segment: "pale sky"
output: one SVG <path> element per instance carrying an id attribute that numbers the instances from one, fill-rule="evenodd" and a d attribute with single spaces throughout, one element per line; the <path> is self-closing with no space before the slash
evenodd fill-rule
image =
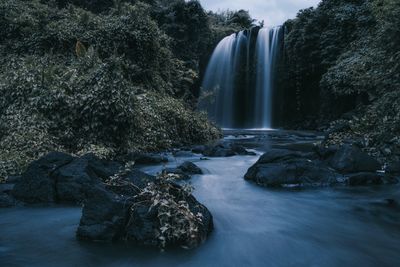
<path id="1" fill-rule="evenodd" d="M 264 20 L 265 22 L 265 26 L 273 26 L 280 25 L 288 19 L 294 18 L 299 10 L 313 6 L 316 7 L 321 0 L 200 0 L 203 7 L 207 10 L 217 11 L 232 10 L 238 10 L 243 9 L 249 11 L 251 16 L 259 21 Z"/>

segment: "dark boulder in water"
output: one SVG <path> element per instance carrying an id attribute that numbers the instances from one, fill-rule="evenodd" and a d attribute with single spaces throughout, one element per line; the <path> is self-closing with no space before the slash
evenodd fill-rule
<path id="1" fill-rule="evenodd" d="M 177 168 L 188 174 L 203 174 L 202 170 L 195 164 L 191 162 L 187 161 L 183 163 Z"/>
<path id="2" fill-rule="evenodd" d="M 68 154 L 56 152 L 52 152 L 41 158 L 33 162 L 28 166 L 27 170 L 16 184 L 12 192 L 13 196 L 17 199 L 29 203 L 39 203 L 56 202 L 57 196 L 56 181 L 52 175 L 57 169 L 71 162 L 74 158 Z"/>
<path id="3" fill-rule="evenodd" d="M 249 169 L 245 175 L 245 179 L 267 187 L 298 186 L 319 186 L 336 184 L 341 181 L 342 176 L 320 162 L 313 161 L 307 158 L 306 155 L 299 152 L 289 150 L 277 149 L 271 149 L 271 150 L 262 155 L 258 161 Z"/>
<path id="4" fill-rule="evenodd" d="M 77 233 L 79 239 L 98 241 L 113 241 L 120 240 L 131 241 L 142 245 L 163 247 L 174 245 L 189 247 L 195 247 L 204 241 L 213 228 L 212 216 L 206 207 L 201 204 L 188 192 L 178 185 L 162 180 L 157 180 L 145 186 L 145 190 L 141 190 L 134 194 L 123 196 L 115 192 L 108 191 L 98 187 L 93 189 L 83 208 L 83 213 Z"/>
<path id="5" fill-rule="evenodd" d="M 86 197 L 87 192 L 90 188 L 106 179 L 110 176 L 118 172 L 121 166 L 120 163 L 103 161 L 93 155 L 89 154 L 79 158 L 75 158 L 67 154 L 55 152 L 52 152 L 29 165 L 27 170 L 22 176 L 15 186 L 12 192 L 16 199 L 28 203 L 43 203 L 60 202 L 77 203 L 83 201 Z"/>
<path id="6" fill-rule="evenodd" d="M 175 168 L 168 168 L 164 169 L 164 172 L 168 174 L 172 174 L 176 175 L 178 179 L 189 179 L 192 175 L 199 174 L 203 174 L 202 170 L 196 165 L 194 163 L 187 161 Z"/>
<path id="7" fill-rule="evenodd" d="M 381 164 L 374 158 L 370 156 L 362 151 L 357 147 L 353 145 L 343 145 L 334 155 L 330 161 L 330 164 L 333 168 L 342 173 L 370 172 L 373 172 L 381 169 Z"/>
<path id="8" fill-rule="evenodd" d="M 79 226 L 77 230 L 77 237 L 82 240 L 101 241 L 111 241 L 121 239 L 123 236 L 123 232 L 127 210 L 126 201 L 115 194 L 99 186 L 94 186 L 88 193 L 88 197 L 84 204 L 82 215 Z"/>

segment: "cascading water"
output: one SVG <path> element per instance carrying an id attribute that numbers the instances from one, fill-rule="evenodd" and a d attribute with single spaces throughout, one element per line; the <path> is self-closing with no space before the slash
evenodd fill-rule
<path id="1" fill-rule="evenodd" d="M 278 43 L 279 27 L 272 28 L 274 29 L 264 28 L 259 30 L 256 47 L 257 63 L 257 82 L 256 87 L 255 110 L 255 125 L 260 126 L 263 128 L 272 128 L 272 119 L 273 103 L 272 99 L 273 95 L 275 62 L 277 57 L 277 49 Z"/>
<path id="2" fill-rule="evenodd" d="M 218 44 L 213 53 L 206 70 L 202 85 L 203 95 L 212 95 L 212 101 L 208 98 L 209 103 L 201 105 L 208 111 L 210 118 L 214 120 L 221 126 L 225 128 L 271 128 L 273 119 L 273 97 L 275 81 L 274 77 L 275 73 L 276 63 L 279 55 L 281 39 L 281 27 L 269 28 L 264 28 L 254 27 L 254 28 L 237 33 L 226 37 Z"/>

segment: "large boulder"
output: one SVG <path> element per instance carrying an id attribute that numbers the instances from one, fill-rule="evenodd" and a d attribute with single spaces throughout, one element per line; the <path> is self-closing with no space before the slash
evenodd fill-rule
<path id="1" fill-rule="evenodd" d="M 18 181 L 12 191 L 12 195 L 17 199 L 24 202 L 29 203 L 69 202 L 75 203 L 83 201 L 86 197 L 87 193 L 92 187 L 118 172 L 121 167 L 119 163 L 101 160 L 91 154 L 86 155 L 80 158 L 76 158 L 64 153 L 52 152 L 29 165 L 27 170 Z"/>
<path id="2" fill-rule="evenodd" d="M 25 172 L 16 184 L 12 192 L 12 193 L 15 198 L 24 202 L 31 203 L 53 202 L 57 199 L 56 196 L 57 192 L 55 179 L 52 176 L 53 172 L 59 168 L 73 161 L 74 158 L 68 154 L 56 152 L 52 152 L 30 164 Z"/>
<path id="3" fill-rule="evenodd" d="M 188 179 L 193 175 L 199 174 L 203 174 L 202 170 L 196 165 L 194 163 L 187 161 L 175 168 L 168 168 L 164 169 L 164 172 L 168 174 L 172 174 L 176 176 L 179 179 Z"/>
<path id="4" fill-rule="evenodd" d="M 342 177 L 325 165 L 320 162 L 313 161 L 307 158 L 307 154 L 302 154 L 302 153 L 290 150 L 276 149 L 271 149 L 260 157 L 260 159 L 251 167 L 249 169 L 245 175 L 245 179 L 267 187 L 279 187 L 302 186 L 318 186 L 331 185 L 341 181 Z"/>
<path id="5" fill-rule="evenodd" d="M 330 162 L 331 167 L 342 173 L 370 172 L 373 172 L 381 169 L 381 164 L 374 158 L 370 156 L 362 151 L 357 147 L 353 145 L 344 145 L 340 148 L 339 148 L 331 159 Z"/>
<path id="6" fill-rule="evenodd" d="M 188 174 L 203 174 L 202 170 L 195 164 L 189 161 L 186 161 L 179 166 L 177 168 Z"/>
<path id="7" fill-rule="evenodd" d="M 163 247 L 173 245 L 192 247 L 197 245 L 204 241 L 213 228 L 212 216 L 210 212 L 191 195 L 178 185 L 162 180 L 157 180 L 148 184 L 145 189 L 131 195 L 121 195 L 117 192 L 107 191 L 100 187 L 95 187 L 85 202 L 79 227 L 77 233 L 79 239 L 98 241 L 109 241 L 120 240 L 131 241 L 142 245 Z"/>
<path id="8" fill-rule="evenodd" d="M 78 238 L 82 240 L 101 241 L 110 241 L 122 239 L 124 234 L 124 229 L 127 211 L 129 205 L 126 205 L 126 199 L 122 198 L 110 191 L 106 190 L 99 185 L 89 189 L 86 201 L 85 201 L 79 226 L 76 233 Z"/>
<path id="9" fill-rule="evenodd" d="M 87 192 L 95 185 L 101 182 L 101 181 L 92 168 L 91 162 L 95 160 L 91 156 L 87 157 L 85 156 L 83 157 L 74 159 L 73 161 L 66 165 L 61 167 L 54 172 L 52 176 L 56 182 L 56 190 L 57 188 L 56 197 L 58 202 L 73 202 L 77 203 L 83 201 L 87 196 Z"/>

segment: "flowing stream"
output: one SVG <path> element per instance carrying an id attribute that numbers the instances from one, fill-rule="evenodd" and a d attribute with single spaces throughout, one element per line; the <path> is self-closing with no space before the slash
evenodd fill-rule
<path id="1" fill-rule="evenodd" d="M 259 156 L 237 156 L 229 158 L 214 158 L 210 160 L 200 160 L 199 156 L 176 158 L 167 165 L 173 166 L 187 160 L 193 161 L 204 170 L 207 174 L 194 176 L 191 181 L 195 189 L 194 193 L 197 199 L 208 207 L 214 217 L 215 229 L 207 241 L 197 249 L 191 250 L 174 249 L 163 252 L 129 245 L 123 243 L 111 244 L 80 242 L 75 239 L 75 233 L 81 214 L 81 209 L 77 207 L 39 207 L 0 209 L 0 266 L 178 266 L 378 266 L 400 266 L 400 242 L 399 213 L 392 213 L 374 203 L 398 193 L 399 187 L 321 188 L 288 191 L 265 189 L 244 180 L 243 176 L 249 167 L 257 160 Z M 302 144 L 315 141 L 317 137 L 303 133 L 277 132 L 268 133 L 244 132 L 239 138 L 228 134 L 227 139 L 234 140 L 261 153 L 272 145 L 281 143 Z M 163 166 L 151 166 L 142 169 L 150 173 L 157 173 Z"/>

